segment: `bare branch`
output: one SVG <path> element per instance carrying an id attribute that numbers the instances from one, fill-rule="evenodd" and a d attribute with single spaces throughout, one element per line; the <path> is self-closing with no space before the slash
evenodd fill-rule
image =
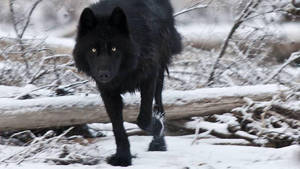
<path id="1" fill-rule="evenodd" d="M 88 80 L 83 80 L 85 81 L 77 82 L 67 85 L 59 87 L 61 88 L 73 88 L 78 86 L 83 85 L 89 82 Z"/>
<path id="2" fill-rule="evenodd" d="M 33 5 L 29 12 L 29 13 L 26 18 L 25 21 L 26 19 L 26 21 L 20 32 L 18 29 L 18 24 L 20 24 L 20 21 L 17 21 L 16 14 L 14 8 L 14 6 L 15 0 L 9 0 L 9 6 L 11 14 L 11 17 L 13 24 L 14 29 L 16 34 L 19 39 L 22 39 L 26 30 L 28 27 L 31 20 L 31 17 L 34 11 L 40 2 L 42 2 L 42 0 L 37 0 Z"/>
<path id="3" fill-rule="evenodd" d="M 240 15 L 234 22 L 234 24 L 231 29 L 228 35 L 223 44 L 216 60 L 214 64 L 209 77 L 207 81 L 206 85 L 210 85 L 213 83 L 216 69 L 218 68 L 218 65 L 221 59 L 224 55 L 228 46 L 229 42 L 236 31 L 244 21 L 245 19 L 251 15 L 253 11 L 252 9 L 256 8 L 262 1 L 263 0 L 251 0 L 242 11 Z"/>
<path id="4" fill-rule="evenodd" d="M 271 76 L 264 81 L 263 84 L 267 84 L 268 83 L 275 77 L 287 66 L 294 61 L 300 58 L 300 52 L 294 52 L 296 53 L 292 53 L 292 54 L 287 61 L 283 64 L 277 69 L 272 73 L 271 72 Z"/>
<path id="5" fill-rule="evenodd" d="M 9 6 L 11 15 L 11 19 L 13 23 L 13 27 L 15 32 L 19 39 L 21 39 L 19 36 L 19 32 L 17 27 L 18 23 L 16 20 L 14 8 L 13 6 L 15 2 L 15 0 L 9 0 Z"/>
<path id="6" fill-rule="evenodd" d="M 27 17 L 26 22 L 20 34 L 20 38 L 22 38 L 30 22 L 31 18 L 32 15 L 34 11 L 40 2 L 42 2 L 42 0 L 37 0 L 33 5 Z"/>
<path id="7" fill-rule="evenodd" d="M 199 4 L 202 2 L 198 2 L 193 5 L 190 7 L 182 10 L 174 14 L 173 16 L 176 17 L 183 14 L 196 10 L 206 8 L 214 1 L 212 0 L 207 3 L 209 4 L 203 5 Z"/>

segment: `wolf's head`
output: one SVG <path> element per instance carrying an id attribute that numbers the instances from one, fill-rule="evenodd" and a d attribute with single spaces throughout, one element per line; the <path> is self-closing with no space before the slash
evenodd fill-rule
<path id="1" fill-rule="evenodd" d="M 80 18 L 76 43 L 73 53 L 76 66 L 79 70 L 94 78 L 99 83 L 106 84 L 115 78 L 119 74 L 123 74 L 136 68 L 138 51 L 134 42 L 131 37 L 125 12 L 120 7 L 116 7 L 109 16 L 98 16 L 89 8 L 85 8 L 82 13 Z"/>

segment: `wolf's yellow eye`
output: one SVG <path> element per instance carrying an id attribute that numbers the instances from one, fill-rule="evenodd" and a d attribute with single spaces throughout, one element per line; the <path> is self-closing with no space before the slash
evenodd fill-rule
<path id="1" fill-rule="evenodd" d="M 92 51 L 94 53 L 98 52 L 97 51 L 97 49 L 96 48 L 92 48 L 91 52 Z"/>
<path id="2" fill-rule="evenodd" d="M 112 47 L 111 51 L 112 49 L 112 52 L 116 52 L 117 50 L 117 48 L 116 47 Z"/>

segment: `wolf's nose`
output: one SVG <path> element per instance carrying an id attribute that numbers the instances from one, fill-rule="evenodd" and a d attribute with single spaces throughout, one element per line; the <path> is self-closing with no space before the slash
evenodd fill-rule
<path id="1" fill-rule="evenodd" d="M 101 71 L 99 72 L 99 76 L 98 76 L 100 81 L 105 83 L 106 82 L 110 81 L 111 77 L 111 73 L 107 71 Z"/>

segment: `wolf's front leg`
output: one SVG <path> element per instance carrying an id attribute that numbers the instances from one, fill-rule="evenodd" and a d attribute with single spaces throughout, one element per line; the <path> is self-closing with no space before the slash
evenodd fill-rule
<path id="1" fill-rule="evenodd" d="M 117 146 L 116 152 L 117 153 L 107 159 L 108 163 L 114 166 L 127 166 L 131 165 L 131 161 L 132 157 L 130 151 L 130 146 L 128 138 L 125 130 L 123 124 L 123 119 L 122 114 L 123 104 L 122 99 L 119 93 L 107 92 L 101 92 L 101 96 L 104 102 L 106 110 L 111 120 L 113 128 L 113 132 L 115 137 L 116 146 Z"/>
<path id="2" fill-rule="evenodd" d="M 156 77 L 152 77 L 154 78 L 150 78 L 142 83 L 140 87 L 141 98 L 140 111 L 140 112 L 137 119 L 137 123 L 140 128 L 148 132 L 148 133 L 152 133 L 152 111 L 153 101 L 156 85 Z"/>

